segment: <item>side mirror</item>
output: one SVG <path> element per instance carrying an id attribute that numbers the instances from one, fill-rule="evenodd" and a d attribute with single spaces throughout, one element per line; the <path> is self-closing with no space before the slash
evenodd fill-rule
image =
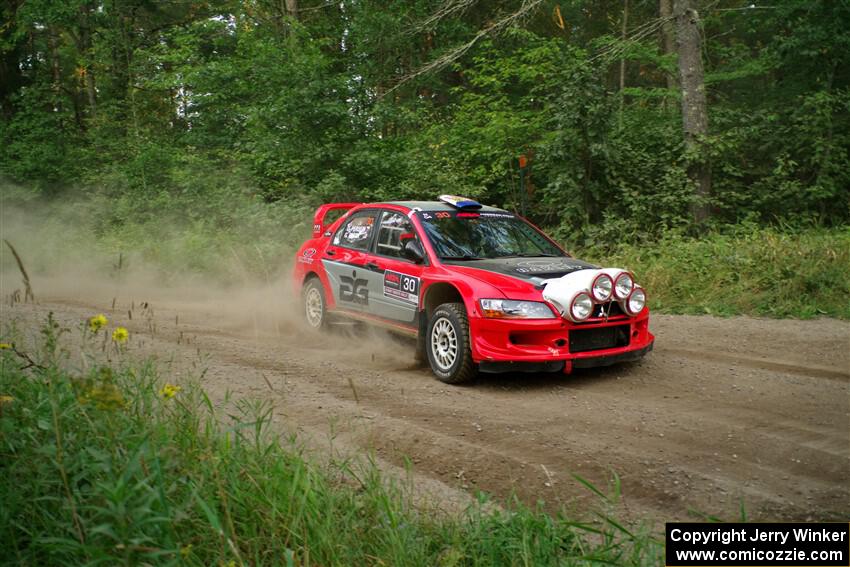
<path id="1" fill-rule="evenodd" d="M 407 259 L 412 261 L 417 264 L 422 263 L 425 258 L 425 254 L 421 244 L 412 234 L 410 237 L 406 238 L 403 237 L 401 241 L 401 251 L 403 256 Z"/>

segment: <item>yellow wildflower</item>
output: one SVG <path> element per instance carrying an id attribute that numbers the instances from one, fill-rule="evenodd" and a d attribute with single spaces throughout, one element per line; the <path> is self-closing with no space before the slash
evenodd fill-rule
<path id="1" fill-rule="evenodd" d="M 9 343 L 0 343 L 0 350 L 11 349 L 12 347 L 13 346 Z"/>
<path id="2" fill-rule="evenodd" d="M 189 544 L 180 548 L 180 555 L 184 558 L 188 557 L 191 554 L 193 545 Z"/>
<path id="3" fill-rule="evenodd" d="M 123 327 L 117 327 L 112 334 L 112 340 L 119 344 L 127 341 L 129 337 L 129 333 L 127 329 Z"/>
<path id="4" fill-rule="evenodd" d="M 105 327 L 108 323 L 108 319 L 102 314 L 98 314 L 97 316 L 91 317 L 88 321 L 89 328 L 93 333 L 97 333 L 101 328 Z"/>
<path id="5" fill-rule="evenodd" d="M 5 405 L 3 404 L 11 403 L 13 402 L 15 398 L 11 396 L 7 395 L 0 395 L 0 406 Z"/>
<path id="6" fill-rule="evenodd" d="M 172 398 L 183 389 L 180 386 L 169 384 L 165 384 L 159 391 L 159 395 L 166 399 Z"/>

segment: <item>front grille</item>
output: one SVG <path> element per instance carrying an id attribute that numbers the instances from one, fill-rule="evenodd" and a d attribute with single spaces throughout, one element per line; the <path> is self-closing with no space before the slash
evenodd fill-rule
<path id="1" fill-rule="evenodd" d="M 594 308 L 591 318 L 598 318 L 611 317 L 625 314 L 622 310 L 618 302 L 612 301 L 613 302 L 597 304 Z"/>
<path id="2" fill-rule="evenodd" d="M 616 325 L 598 328 L 584 329 L 574 329 L 569 331 L 569 347 L 571 353 L 576 353 L 622 347 L 628 346 L 630 337 L 630 325 Z"/>

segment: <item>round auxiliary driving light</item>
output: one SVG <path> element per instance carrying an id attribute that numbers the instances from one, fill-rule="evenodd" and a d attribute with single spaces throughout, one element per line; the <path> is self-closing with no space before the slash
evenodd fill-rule
<path id="1" fill-rule="evenodd" d="M 632 276 L 627 272 L 620 272 L 614 281 L 614 294 L 617 299 L 623 300 L 627 298 L 634 288 L 634 282 Z"/>
<path id="2" fill-rule="evenodd" d="M 607 301 L 611 298 L 613 289 L 613 281 L 610 276 L 604 273 L 601 273 L 594 278 L 591 287 L 591 294 L 594 300 L 598 302 L 603 302 Z"/>
<path id="3" fill-rule="evenodd" d="M 635 288 L 628 297 L 624 304 L 625 309 L 629 315 L 634 316 L 640 313 L 644 308 L 646 304 L 646 294 L 642 288 Z"/>
<path id="4" fill-rule="evenodd" d="M 576 322 L 586 320 L 591 314 L 593 310 L 593 302 L 590 295 L 586 292 L 580 292 L 576 294 L 571 302 L 569 313 L 571 319 Z"/>

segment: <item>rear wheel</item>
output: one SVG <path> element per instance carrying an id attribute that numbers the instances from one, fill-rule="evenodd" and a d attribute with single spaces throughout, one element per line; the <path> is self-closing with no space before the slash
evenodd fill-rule
<path id="1" fill-rule="evenodd" d="M 327 327 L 327 318 L 325 295 L 320 281 L 316 278 L 311 278 L 304 286 L 302 293 L 303 314 L 306 322 L 309 328 L 316 331 L 322 330 Z"/>
<path id="2" fill-rule="evenodd" d="M 476 368 L 472 359 L 469 340 L 469 327 L 467 314 L 463 303 L 445 303 L 435 309 L 428 323 L 425 341 L 425 348 L 429 364 L 434 374 L 443 382 L 455 384 L 471 381 L 476 375 Z"/>

